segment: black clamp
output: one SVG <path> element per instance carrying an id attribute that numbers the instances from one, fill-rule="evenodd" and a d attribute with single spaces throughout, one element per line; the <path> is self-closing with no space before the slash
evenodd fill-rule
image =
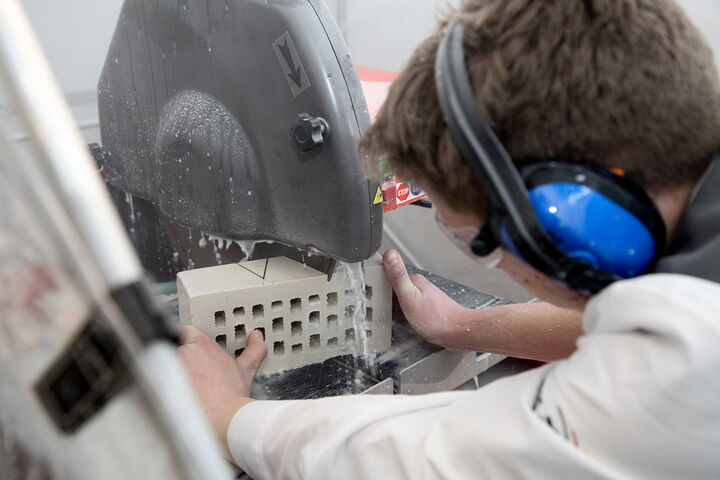
<path id="1" fill-rule="evenodd" d="M 295 141 L 302 152 L 310 151 L 323 145 L 329 133 L 329 126 L 326 120 L 320 117 L 313 117 L 306 113 L 300 113 L 297 118 L 293 130 L 293 134 Z"/>

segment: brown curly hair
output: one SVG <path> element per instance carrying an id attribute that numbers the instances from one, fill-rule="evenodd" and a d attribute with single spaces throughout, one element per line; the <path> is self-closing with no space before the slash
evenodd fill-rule
<path id="1" fill-rule="evenodd" d="M 679 6 L 669 0 L 466 0 L 457 13 L 465 28 L 465 51 L 478 105 L 514 159 L 561 157 L 568 160 L 621 168 L 628 177 L 652 193 L 698 179 L 706 169 L 714 153 L 720 151 L 720 86 L 710 47 Z M 419 181 L 444 194 L 445 200 L 459 211 L 473 211 L 484 203 L 482 190 L 451 141 L 437 102 L 434 78 L 435 57 L 447 21 L 443 21 L 437 32 L 418 47 L 408 64 L 393 85 L 375 123 L 362 138 L 358 147 L 374 177 L 389 169 L 408 181 Z"/>

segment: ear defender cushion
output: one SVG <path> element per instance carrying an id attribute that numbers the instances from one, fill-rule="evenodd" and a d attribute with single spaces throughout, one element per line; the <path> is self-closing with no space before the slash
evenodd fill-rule
<path id="1" fill-rule="evenodd" d="M 664 223 L 653 202 L 642 189 L 632 182 L 597 166 L 556 162 L 543 162 L 524 165 L 520 169 L 526 183 L 533 207 L 540 223 L 557 247 L 568 255 L 603 271 L 624 278 L 631 278 L 645 273 L 652 267 L 664 248 L 666 232 Z"/>

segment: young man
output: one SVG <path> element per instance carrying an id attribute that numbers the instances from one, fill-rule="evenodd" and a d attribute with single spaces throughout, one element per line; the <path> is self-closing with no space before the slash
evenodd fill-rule
<path id="1" fill-rule="evenodd" d="M 546 252 L 525 248 L 511 220 L 497 228 L 497 215 L 511 215 L 497 207 L 498 185 L 485 180 L 470 165 L 467 145 L 458 146 L 457 123 L 448 120 L 447 89 L 437 88 L 435 73 L 440 42 L 462 31 L 461 57 L 472 81 L 476 104 L 520 169 L 530 164 L 522 160 L 563 158 L 566 169 L 584 168 L 621 185 L 655 206 L 675 251 L 658 265 L 696 265 L 687 256 L 717 251 L 720 237 L 717 202 L 720 167 L 711 160 L 720 149 L 720 87 L 709 49 L 679 8 L 669 0 L 467 0 L 456 17 L 458 24 L 425 41 L 393 87 L 378 120 L 360 145 L 375 166 L 381 160 L 406 179 L 417 181 L 434 199 L 439 223 L 464 249 L 489 254 L 477 259 L 501 268 L 539 297 L 561 307 L 583 310 L 584 334 L 570 357 L 532 371 L 495 382 L 475 392 L 452 392 L 416 397 L 350 397 L 288 402 L 255 402 L 247 397 L 252 378 L 266 351 L 259 333 L 253 334 L 243 355 L 234 361 L 208 338 L 189 328 L 180 351 L 216 431 L 241 467 L 257 478 L 717 478 L 720 473 L 720 375 L 720 285 L 699 278 L 679 275 L 649 275 L 603 287 L 609 277 L 589 267 L 595 257 L 584 251 L 587 262 L 554 273 L 544 254 L 567 260 L 545 241 Z M 512 314 L 494 326 L 479 313 L 463 310 L 420 277 L 409 277 L 397 252 L 386 252 L 385 265 L 406 315 L 422 336 L 460 351 L 507 341 L 508 332 L 539 331 Z M 579 329 L 548 317 L 542 329 L 568 339 L 581 335 Z M 491 223 L 503 246 L 495 250 L 484 228 Z M 580 226 L 604 219 L 581 217 Z M 533 335 L 525 334 L 519 343 L 533 343 Z"/>

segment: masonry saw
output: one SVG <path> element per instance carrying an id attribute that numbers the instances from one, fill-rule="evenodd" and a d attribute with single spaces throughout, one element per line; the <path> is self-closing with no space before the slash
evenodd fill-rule
<path id="1" fill-rule="evenodd" d="M 181 270 L 279 255 L 298 257 L 319 269 L 332 269 L 332 259 L 356 264 L 374 255 L 382 240 L 382 202 L 377 200 L 378 185 L 367 180 L 363 166 L 356 153 L 356 142 L 371 122 L 361 84 L 340 31 L 327 6 L 321 0 L 223 0 L 199 2 L 184 0 L 125 0 L 98 87 L 102 145 L 92 149 L 145 267 L 157 280 L 170 280 Z M 253 242 L 265 242 L 253 250 Z M 308 253 L 320 256 L 308 261 Z"/>
<path id="2" fill-rule="evenodd" d="M 178 271 L 280 256 L 289 257 L 332 276 L 337 262 L 358 263 L 373 257 L 381 245 L 383 230 L 383 198 L 379 184 L 368 180 L 355 146 L 371 121 L 361 83 L 340 29 L 322 0 L 222 0 L 199 2 L 184 0 L 125 0 L 98 86 L 102 145 L 91 148 L 146 270 L 158 282 L 174 280 Z M 421 393 L 453 389 L 500 360 L 496 357 L 452 354 L 422 340 L 406 323 L 393 322 L 392 348 L 380 355 L 373 368 L 351 355 L 256 380 L 253 396 L 263 399 L 313 398 L 350 393 Z M 458 302 L 473 309 L 499 304 L 502 300 L 432 275 L 426 275 Z"/>

